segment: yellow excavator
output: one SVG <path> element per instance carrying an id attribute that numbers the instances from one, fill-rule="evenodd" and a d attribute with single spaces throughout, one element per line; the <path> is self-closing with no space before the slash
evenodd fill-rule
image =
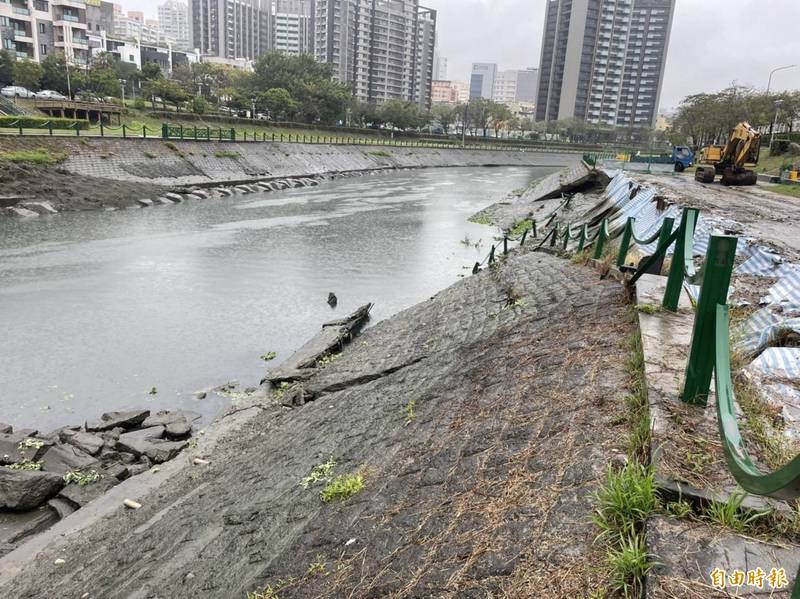
<path id="1" fill-rule="evenodd" d="M 759 159 L 761 142 L 761 134 L 754 129 L 746 122 L 741 122 L 732 131 L 726 146 L 714 145 L 706 147 L 701 150 L 700 157 L 695 175 L 695 180 L 705 183 L 713 183 L 717 174 L 721 174 L 721 184 L 726 185 L 738 186 L 745 185 L 755 185 L 757 181 L 757 176 L 756 172 L 748 168 L 757 165 Z"/>

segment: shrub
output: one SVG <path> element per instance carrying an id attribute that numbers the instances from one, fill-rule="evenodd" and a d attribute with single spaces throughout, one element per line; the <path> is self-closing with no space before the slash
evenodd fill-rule
<path id="1" fill-rule="evenodd" d="M 201 115 L 205 113 L 207 109 L 207 102 L 202 96 L 198 96 L 193 98 L 192 103 L 192 111 L 194 114 Z"/>
<path id="2" fill-rule="evenodd" d="M 134 100 L 134 101 L 133 105 L 136 110 L 144 110 L 146 107 L 145 101 L 143 98 L 139 97 Z"/>
<path id="3" fill-rule="evenodd" d="M 48 129 L 48 123 L 52 124 L 52 128 L 60 130 L 73 129 L 77 126 L 80 129 L 88 129 L 90 125 L 87 120 L 82 120 L 55 118 L 25 116 L 21 117 L 13 116 L 0 116 L 0 128 L 18 128 L 21 124 L 23 128 L 37 128 Z"/>

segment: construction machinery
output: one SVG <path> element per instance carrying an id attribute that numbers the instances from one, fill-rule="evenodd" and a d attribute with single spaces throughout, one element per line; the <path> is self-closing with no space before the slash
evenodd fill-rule
<path id="1" fill-rule="evenodd" d="M 695 175 L 696 180 L 705 183 L 710 183 L 714 182 L 716 175 L 722 175 L 721 180 L 722 185 L 755 185 L 757 181 L 757 173 L 747 167 L 753 167 L 758 163 L 761 143 L 761 134 L 754 129 L 746 122 L 741 122 L 733 129 L 725 146 L 715 145 L 706 147 L 701 150 Z"/>

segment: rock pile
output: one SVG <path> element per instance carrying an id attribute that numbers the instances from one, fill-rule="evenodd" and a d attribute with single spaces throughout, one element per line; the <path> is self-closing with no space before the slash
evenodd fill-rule
<path id="1" fill-rule="evenodd" d="M 162 411 L 151 415 L 149 410 L 104 413 L 97 421 L 87 421 L 83 426 L 67 426 L 43 435 L 32 429 L 14 430 L 12 426 L 0 422 L 0 524 L 3 513 L 36 511 L 30 518 L 14 517 L 17 526 L 8 528 L 0 526 L 0 555 L 12 549 L 19 540 L 48 526 L 83 506 L 123 480 L 149 470 L 152 466 L 172 459 L 190 443 L 193 422 L 201 418 L 199 414 L 186 411 Z"/>

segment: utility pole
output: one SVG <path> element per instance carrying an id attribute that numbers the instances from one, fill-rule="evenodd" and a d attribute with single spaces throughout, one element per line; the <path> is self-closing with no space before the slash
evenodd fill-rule
<path id="1" fill-rule="evenodd" d="M 772 155 L 773 147 L 775 132 L 775 128 L 777 127 L 777 123 L 780 110 L 783 105 L 783 100 L 776 100 L 774 104 L 775 110 L 775 116 L 773 124 L 771 125 L 770 140 L 770 155 Z"/>

